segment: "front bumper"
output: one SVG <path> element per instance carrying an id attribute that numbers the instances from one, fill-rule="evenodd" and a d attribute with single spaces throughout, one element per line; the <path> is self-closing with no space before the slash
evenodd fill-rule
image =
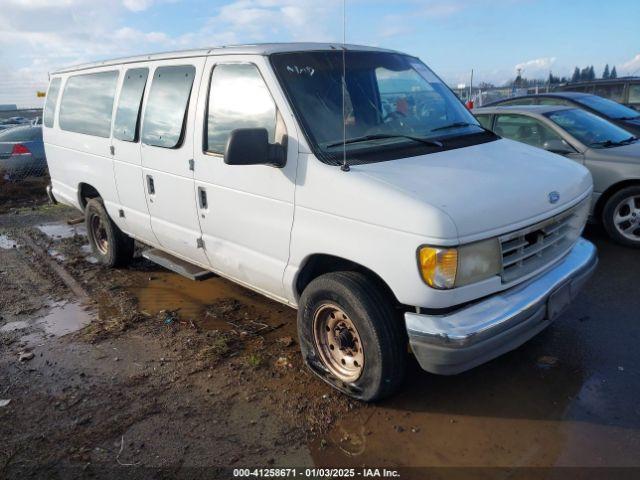
<path id="1" fill-rule="evenodd" d="M 546 327 L 559 315 L 575 296 L 593 272 L 597 264 L 597 255 L 595 246 L 581 237 L 571 251 L 550 269 L 531 280 L 503 292 L 491 296 L 449 314 L 439 315 L 405 313 L 405 320 L 411 347 L 421 367 L 428 372 L 447 375 L 459 373 L 486 362 L 521 345 Z"/>

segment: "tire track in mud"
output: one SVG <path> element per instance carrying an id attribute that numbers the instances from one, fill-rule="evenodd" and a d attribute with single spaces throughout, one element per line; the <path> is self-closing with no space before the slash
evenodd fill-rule
<path id="1" fill-rule="evenodd" d="M 92 302 L 90 295 L 86 291 L 71 275 L 67 270 L 50 257 L 50 255 L 33 241 L 29 236 L 22 234 L 18 235 L 18 240 L 31 249 L 46 265 L 50 270 L 56 274 L 59 278 L 77 298 L 78 301 L 83 304 L 88 304 Z"/>

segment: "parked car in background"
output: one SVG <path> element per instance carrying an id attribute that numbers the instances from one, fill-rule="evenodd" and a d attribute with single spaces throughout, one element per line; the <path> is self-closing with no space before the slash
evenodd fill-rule
<path id="1" fill-rule="evenodd" d="M 31 124 L 31 120 L 24 117 L 10 117 L 5 119 L 0 119 L 0 131 L 12 128 L 16 126 L 23 125 Z"/>
<path id="2" fill-rule="evenodd" d="M 608 99 L 595 95 L 583 93 L 571 92 L 559 92 L 557 93 L 548 93 L 516 97 L 502 100 L 485 105 L 485 107 L 504 106 L 547 105 L 560 105 L 578 107 L 595 114 L 631 132 L 637 136 L 640 136 L 640 112 Z"/>
<path id="3" fill-rule="evenodd" d="M 640 77 L 623 77 L 614 79 L 601 79 L 585 82 L 568 83 L 557 87 L 554 91 L 563 92 L 576 92 L 594 94 L 628 106 L 640 111 Z"/>
<path id="4" fill-rule="evenodd" d="M 47 166 L 42 135 L 42 126 L 18 126 L 0 132 L 0 177 L 5 178 L 18 178 L 35 175 L 36 176 L 42 175 L 46 172 Z"/>
<path id="5" fill-rule="evenodd" d="M 592 207 L 592 218 L 601 221 L 611 238 L 622 244 L 640 248 L 640 142 L 636 136 L 604 119 L 582 109 L 562 106 L 540 106 L 488 107 L 476 109 L 474 113 L 483 126 L 492 130 L 502 137 L 518 141 L 562 155 L 586 166 L 592 173 L 594 184 Z"/>
<path id="6" fill-rule="evenodd" d="M 52 72 L 44 113 L 44 139 L 55 198 L 84 212 L 90 243 L 101 263 L 114 267 L 131 261 L 135 239 L 148 246 L 143 256 L 194 279 L 212 271 L 298 310 L 298 332 L 303 359 L 312 371 L 334 387 L 358 399 L 370 401 L 392 394 L 403 382 L 409 345 L 424 370 L 447 375 L 465 371 L 519 346 L 555 320 L 575 296 L 598 263 L 594 245 L 580 237 L 587 218 L 592 188 L 591 175 L 581 164 L 556 161 L 556 155 L 501 138 L 483 128 L 440 78 L 416 57 L 385 49 L 327 44 L 265 44 L 156 54 L 96 63 Z"/>

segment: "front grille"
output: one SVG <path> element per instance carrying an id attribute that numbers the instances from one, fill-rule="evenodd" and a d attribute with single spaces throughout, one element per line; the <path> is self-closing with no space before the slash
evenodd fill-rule
<path id="1" fill-rule="evenodd" d="M 502 252 L 502 268 L 501 277 L 503 283 L 509 283 L 533 272 L 552 262 L 566 253 L 573 245 L 581 233 L 585 223 L 588 210 L 588 199 L 568 210 L 539 223 L 505 235 L 499 238 Z"/>

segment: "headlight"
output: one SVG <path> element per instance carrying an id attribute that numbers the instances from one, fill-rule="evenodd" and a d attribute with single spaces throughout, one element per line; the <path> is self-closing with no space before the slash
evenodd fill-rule
<path id="1" fill-rule="evenodd" d="M 470 284 L 484 280 L 500 273 L 502 263 L 498 238 L 468 244 L 457 248 L 444 248 L 423 246 L 419 250 L 419 268 L 423 279 L 430 287 L 438 289 L 448 289 Z"/>
<path id="2" fill-rule="evenodd" d="M 426 247 L 420 247 L 419 254 L 419 265 L 422 276 L 425 282 L 431 287 L 439 289 L 448 289 L 453 287 L 456 279 L 458 258 L 458 251 L 454 248 L 446 248 Z"/>

